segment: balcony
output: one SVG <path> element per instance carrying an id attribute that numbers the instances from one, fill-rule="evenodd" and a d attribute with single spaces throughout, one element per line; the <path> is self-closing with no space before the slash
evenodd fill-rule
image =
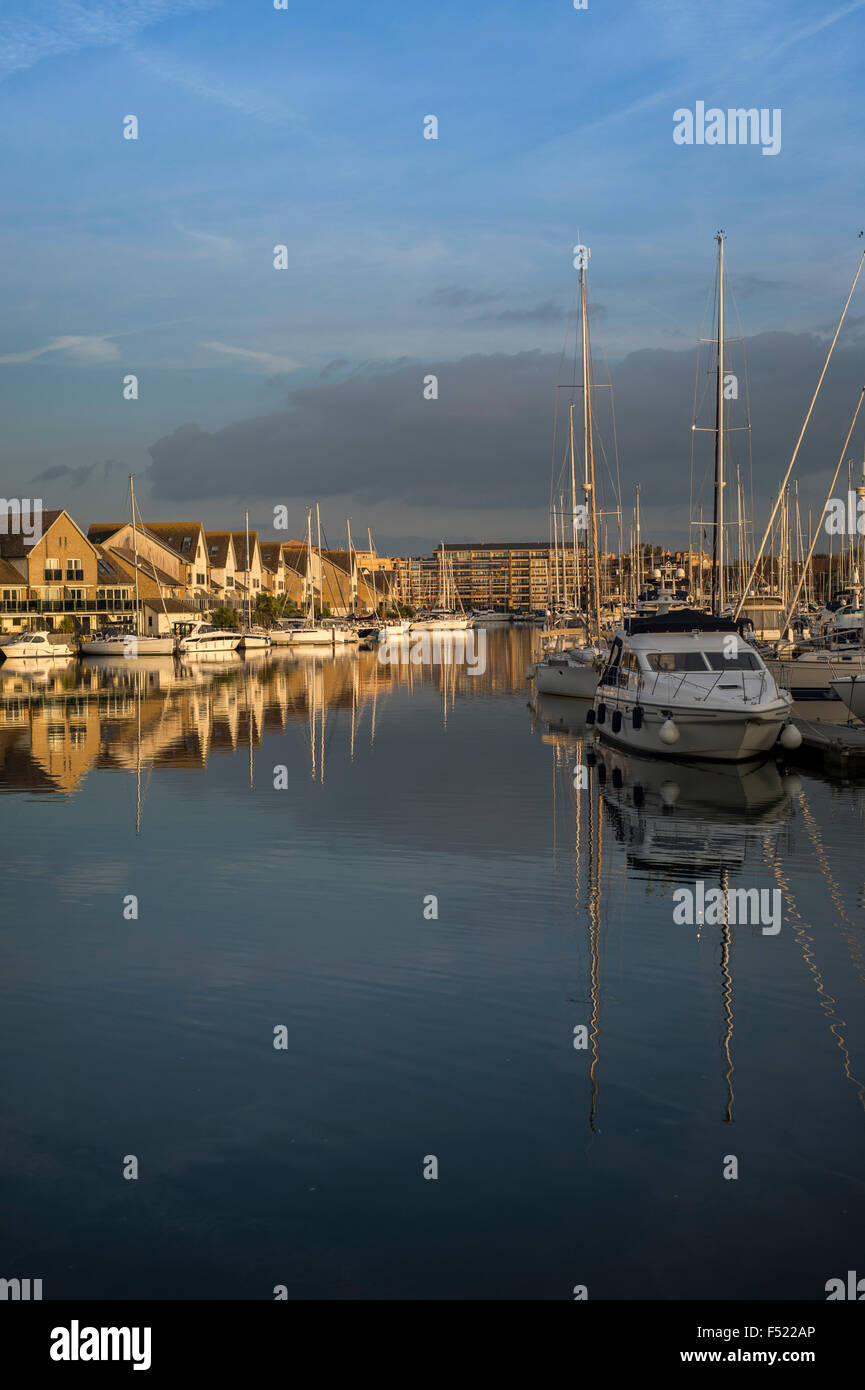
<path id="1" fill-rule="evenodd" d="M 134 604 L 131 600 L 81 599 L 54 600 L 36 599 L 0 600 L 0 612 L 12 614 L 61 614 L 115 612 L 131 613 L 134 609 Z"/>

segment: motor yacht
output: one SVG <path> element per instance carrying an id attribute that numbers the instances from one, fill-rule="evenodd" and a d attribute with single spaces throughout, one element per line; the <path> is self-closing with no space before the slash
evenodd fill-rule
<path id="1" fill-rule="evenodd" d="M 680 610 L 650 618 L 630 618 L 615 634 L 608 663 L 601 676 L 588 722 L 593 723 L 602 739 L 639 752 L 681 758 L 738 761 L 764 755 L 780 741 L 783 748 L 792 749 L 801 743 L 801 733 L 790 721 L 792 695 L 779 689 L 758 652 L 744 640 L 733 620 Z"/>
<path id="2" fill-rule="evenodd" d="M 42 631 L 23 633 L 4 642 L 0 649 L 4 658 L 27 659 L 52 659 L 74 655 L 74 648 L 63 641 L 52 642 L 49 633 Z"/>
<path id="3" fill-rule="evenodd" d="M 197 621 L 190 624 L 177 624 L 178 633 L 176 651 L 186 656 L 236 651 L 241 640 L 241 632 L 218 628 L 202 621 Z"/>

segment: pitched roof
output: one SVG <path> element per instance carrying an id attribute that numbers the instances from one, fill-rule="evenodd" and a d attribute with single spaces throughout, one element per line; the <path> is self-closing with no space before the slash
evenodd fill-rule
<path id="1" fill-rule="evenodd" d="M 194 559 L 199 534 L 204 534 L 204 528 L 200 522 L 186 523 L 147 522 L 146 529 L 174 551 L 188 560 Z M 184 549 L 184 542 L 188 542 L 186 549 Z"/>
<path id="2" fill-rule="evenodd" d="M 270 571 L 275 573 L 278 569 L 279 565 L 279 559 L 283 552 L 283 542 L 260 542 L 260 549 L 263 566 Z"/>
<path id="3" fill-rule="evenodd" d="M 128 570 L 124 568 L 120 560 L 120 552 L 114 553 L 108 548 L 97 543 L 97 583 L 114 583 L 121 582 L 128 585 L 132 578 Z"/>
<path id="4" fill-rule="evenodd" d="M 225 568 L 230 560 L 234 564 L 234 550 L 231 532 L 223 532 L 207 531 L 205 535 L 208 563 L 215 568 Z"/>
<path id="5" fill-rule="evenodd" d="M 27 579 L 7 560 L 0 558 L 0 584 L 9 587 L 17 586 L 22 587 L 27 587 Z"/>
<path id="6" fill-rule="evenodd" d="M 307 572 L 307 563 L 308 557 L 306 545 L 300 542 L 282 542 L 285 564 L 301 576 L 305 576 Z"/>
<path id="7" fill-rule="evenodd" d="M 64 509 L 48 510 L 43 509 L 41 513 L 41 533 L 32 539 L 27 538 L 22 534 L 10 534 L 0 533 L 0 557 L 7 558 L 22 558 L 27 556 L 31 548 L 40 541 L 42 537 L 63 513 Z"/>
<path id="8" fill-rule="evenodd" d="M 185 600 L 166 598 L 159 598 L 154 595 L 141 600 L 144 606 L 163 612 L 183 614 L 194 614 L 199 617 L 203 616 L 200 609 L 195 605 Z"/>
<path id="9" fill-rule="evenodd" d="M 154 541 L 179 559 L 188 564 L 193 557 L 189 553 L 183 554 L 181 550 L 173 545 L 167 535 L 161 534 L 162 523 L 154 524 L 137 522 L 135 528 L 138 535 L 143 535 Z M 88 529 L 88 537 L 92 543 L 106 543 L 112 536 L 125 527 L 131 527 L 131 521 L 116 523 L 94 523 Z"/>
<path id="10" fill-rule="evenodd" d="M 137 567 L 142 574 L 151 579 L 155 577 L 160 586 L 178 588 L 185 588 L 183 580 L 161 569 L 145 557 L 139 556 Z M 129 549 L 117 546 L 109 549 L 134 571 L 136 562 L 134 552 Z"/>
<path id="11" fill-rule="evenodd" d="M 245 568 L 246 552 L 246 531 L 231 532 L 233 538 L 236 558 L 236 563 L 239 568 Z M 257 531 L 249 530 L 249 555 L 250 563 L 254 562 L 255 545 L 258 539 Z"/>

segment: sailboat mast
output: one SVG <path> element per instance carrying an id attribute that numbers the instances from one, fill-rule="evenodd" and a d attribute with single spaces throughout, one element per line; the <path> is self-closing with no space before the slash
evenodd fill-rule
<path id="1" fill-rule="evenodd" d="M 718 274 L 719 278 L 717 336 L 717 377 L 715 451 L 714 514 L 712 591 L 713 606 L 716 616 L 721 616 L 725 603 L 724 564 L 724 507 L 723 503 L 724 469 L 724 232 L 720 231 L 715 235 L 718 246 Z"/>
<path id="2" fill-rule="evenodd" d="M 308 617 L 311 626 L 314 621 L 314 588 L 312 572 L 312 553 L 311 530 L 311 508 L 308 508 L 307 525 L 308 536 L 307 557 L 307 582 L 309 590 L 308 600 L 309 598 Z"/>
<path id="3" fill-rule="evenodd" d="M 579 546 L 575 470 L 574 421 L 574 403 L 571 402 L 569 410 L 569 432 L 571 488 L 572 535 L 574 578 L 573 585 L 573 604 L 575 609 L 579 607 L 580 598 L 579 571 Z"/>
<path id="4" fill-rule="evenodd" d="M 129 478 L 131 502 L 135 581 L 135 628 L 136 636 L 140 636 L 140 613 L 137 545 L 137 536 L 135 518 L 135 507 L 133 475 L 129 474 Z"/>
<path id="5" fill-rule="evenodd" d="M 585 248 L 580 257 L 583 362 L 582 367 L 583 389 L 584 447 L 584 492 L 591 509 L 591 547 L 592 557 L 591 618 L 596 646 L 600 646 L 600 586 L 595 489 L 590 371 L 586 282 L 586 263 L 589 253 Z"/>
<path id="6" fill-rule="evenodd" d="M 640 521 L 640 484 L 637 482 L 635 490 L 635 548 L 636 570 L 636 594 L 638 600 L 642 590 L 642 551 Z"/>
<path id="7" fill-rule="evenodd" d="M 244 628 L 248 629 L 250 616 L 249 607 L 249 586 L 250 582 L 249 571 L 249 541 L 248 508 L 245 512 L 245 573 L 244 596 Z"/>
<path id="8" fill-rule="evenodd" d="M 350 525 L 350 518 L 347 518 L 347 528 L 348 546 L 350 570 L 350 610 L 353 616 L 356 611 L 356 603 L 357 589 L 355 571 L 354 554 L 352 544 Z"/>
<path id="9" fill-rule="evenodd" d="M 316 501 L 317 531 L 317 552 L 319 576 L 319 594 L 321 615 L 323 618 L 323 569 L 321 549 L 321 539 L 320 510 L 318 501 Z"/>

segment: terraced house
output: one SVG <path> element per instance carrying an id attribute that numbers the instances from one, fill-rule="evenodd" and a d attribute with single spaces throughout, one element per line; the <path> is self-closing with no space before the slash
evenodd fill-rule
<path id="1" fill-rule="evenodd" d="M 22 628 L 44 628 L 55 630 L 72 625 L 79 631 L 88 631 L 115 620 L 129 612 L 129 583 L 113 566 L 104 566 L 99 549 L 84 533 L 66 510 L 43 510 L 41 536 L 34 540 L 22 534 L 0 534 L 0 559 L 3 563 L 0 578 L 0 624 L 5 632 Z"/>

